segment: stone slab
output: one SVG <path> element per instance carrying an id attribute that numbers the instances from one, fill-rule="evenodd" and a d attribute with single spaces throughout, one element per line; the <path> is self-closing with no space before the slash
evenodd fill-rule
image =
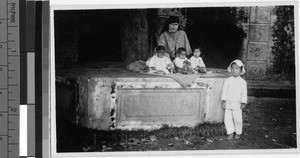
<path id="1" fill-rule="evenodd" d="M 249 43 L 248 46 L 248 52 L 247 59 L 250 60 L 266 60 L 267 58 L 267 54 L 269 54 L 268 49 L 268 44 L 266 43 Z"/>
<path id="2" fill-rule="evenodd" d="M 93 70 L 78 74 L 72 76 L 65 74 L 68 78 L 76 79 L 78 86 L 78 105 L 76 105 L 76 122 L 80 125 L 88 128 L 101 130 L 118 129 L 151 129 L 158 128 L 163 124 L 168 124 L 173 126 L 190 125 L 195 125 L 199 123 L 207 122 L 211 123 L 218 122 L 223 122 L 224 111 L 221 105 L 221 92 L 224 79 L 228 77 L 228 72 L 224 71 L 224 76 L 217 75 L 209 77 L 201 78 L 196 79 L 188 88 L 182 88 L 180 84 L 171 78 L 153 76 L 141 74 L 141 76 L 129 73 L 120 73 L 118 77 L 117 72 L 103 72 L 97 73 Z M 58 77 L 61 81 L 68 83 L 63 77 Z M 223 72 L 223 70 L 219 70 L 215 72 Z"/>
<path id="3" fill-rule="evenodd" d="M 201 88 L 199 89 L 131 89 L 119 90 L 119 102 L 117 106 L 117 127 L 132 121 L 147 123 L 158 124 L 187 124 L 191 122 L 198 123 L 204 123 L 204 109 L 206 97 L 206 88 Z"/>

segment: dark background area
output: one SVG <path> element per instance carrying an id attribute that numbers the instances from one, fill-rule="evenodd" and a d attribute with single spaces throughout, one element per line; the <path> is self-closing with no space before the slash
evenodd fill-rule
<path id="1" fill-rule="evenodd" d="M 187 12 L 188 24 L 185 30 L 188 36 L 192 48 L 196 45 L 200 45 L 202 52 L 202 56 L 205 63 L 207 67 L 222 68 L 226 68 L 231 61 L 239 57 L 243 47 L 243 39 L 245 35 L 244 31 L 240 28 L 235 25 L 236 21 L 235 16 L 230 8 L 188 8 Z"/>
<path id="2" fill-rule="evenodd" d="M 57 66 L 60 63 L 71 63 L 75 60 L 80 63 L 99 62 L 124 62 L 124 52 L 128 49 L 122 50 L 127 47 L 122 46 L 122 39 L 124 43 L 124 28 L 123 25 L 127 23 L 130 19 L 128 10 L 117 9 L 119 10 L 110 9 L 108 10 L 91 10 L 55 11 L 55 36 L 56 58 Z M 220 68 L 226 68 L 231 61 L 239 57 L 243 47 L 243 38 L 246 36 L 242 29 L 236 26 L 237 20 L 232 8 L 188 8 L 186 11 L 187 24 L 185 29 L 192 48 L 197 45 L 201 46 L 202 56 L 207 67 Z M 155 23 L 159 17 L 155 13 L 155 9 L 147 10 L 147 16 L 136 15 L 147 19 L 148 27 L 148 35 L 143 35 L 148 37 L 148 49 L 137 53 L 147 53 L 141 56 L 149 56 L 150 52 L 155 46 L 153 42 L 155 31 Z M 139 24 L 130 26 L 129 30 L 141 29 Z M 143 42 L 137 41 L 131 41 L 132 39 L 125 40 L 130 43 L 135 42 L 138 44 Z M 134 20 L 129 24 L 135 24 Z M 130 47 L 135 45 L 130 45 Z"/>
<path id="3" fill-rule="evenodd" d="M 79 15 L 80 20 L 79 37 L 79 62 L 94 61 L 121 61 L 121 45 L 120 26 L 122 23 L 122 11 L 118 10 L 94 10 L 90 11 L 82 11 Z"/>

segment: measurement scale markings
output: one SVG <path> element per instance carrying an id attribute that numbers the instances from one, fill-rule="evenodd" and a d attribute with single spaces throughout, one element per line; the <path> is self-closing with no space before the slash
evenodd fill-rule
<path id="1" fill-rule="evenodd" d="M 15 57 L 20 58 L 19 51 L 19 5 L 19 1 L 5 0 L 1 1 L 1 10 L 5 11 L 6 8 L 7 13 L 7 17 L 0 17 L 0 24 L 6 24 L 6 28 L 1 26 L 0 34 L 6 39 L 0 39 L 0 49 L 4 50 L 6 54 L 7 59 L 4 63 L 0 63 L 1 81 L 5 82 L 3 86 L 1 86 L 0 90 L 3 90 L 5 94 L 5 98 L 1 98 L 0 101 L 7 101 L 7 108 L 5 105 L 5 109 L 1 109 L 0 114 L 1 117 L 7 114 L 7 125 L 4 130 L 7 130 L 4 135 L 0 135 L 0 139 L 8 138 L 7 144 L 3 144 L 5 148 L 0 149 L 0 157 L 4 156 L 5 157 L 10 158 L 15 157 L 19 155 L 18 146 L 19 148 L 19 143 L 17 143 L 18 139 L 19 131 L 19 102 L 17 98 L 13 97 L 15 93 L 19 93 L 19 84 L 11 83 L 13 79 L 19 80 L 19 76 L 18 72 L 19 72 L 18 58 L 15 62 Z M 17 63 L 16 70 L 14 68 Z M 1 95 L 3 92 L 0 92 Z M 9 62 L 9 60 L 13 60 Z M 7 96 L 7 100 L 5 99 Z M 2 143 L 0 140 L 0 144 Z"/>

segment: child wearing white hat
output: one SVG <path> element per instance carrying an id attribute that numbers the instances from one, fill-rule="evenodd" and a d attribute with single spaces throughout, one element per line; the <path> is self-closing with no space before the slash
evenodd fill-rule
<path id="1" fill-rule="evenodd" d="M 222 90 L 221 101 L 222 99 L 222 105 L 225 110 L 224 122 L 228 136 L 227 135 L 228 140 L 232 140 L 234 136 L 235 139 L 239 139 L 242 133 L 243 120 L 242 119 L 242 109 L 246 107 L 245 106 L 247 102 L 247 84 L 246 82 L 243 78 L 239 77 L 245 73 L 244 64 L 239 60 L 234 60 L 234 61 L 230 63 L 229 67 L 227 69 L 232 75 L 231 77 L 227 78 L 224 82 Z M 235 137 L 234 135 L 235 132 Z"/>

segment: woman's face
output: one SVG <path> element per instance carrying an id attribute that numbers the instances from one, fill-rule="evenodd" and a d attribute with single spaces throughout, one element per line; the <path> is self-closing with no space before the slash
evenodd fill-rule
<path id="1" fill-rule="evenodd" d="M 172 33 L 176 32 L 178 29 L 179 24 L 177 23 L 173 23 L 169 24 L 169 31 Z"/>

